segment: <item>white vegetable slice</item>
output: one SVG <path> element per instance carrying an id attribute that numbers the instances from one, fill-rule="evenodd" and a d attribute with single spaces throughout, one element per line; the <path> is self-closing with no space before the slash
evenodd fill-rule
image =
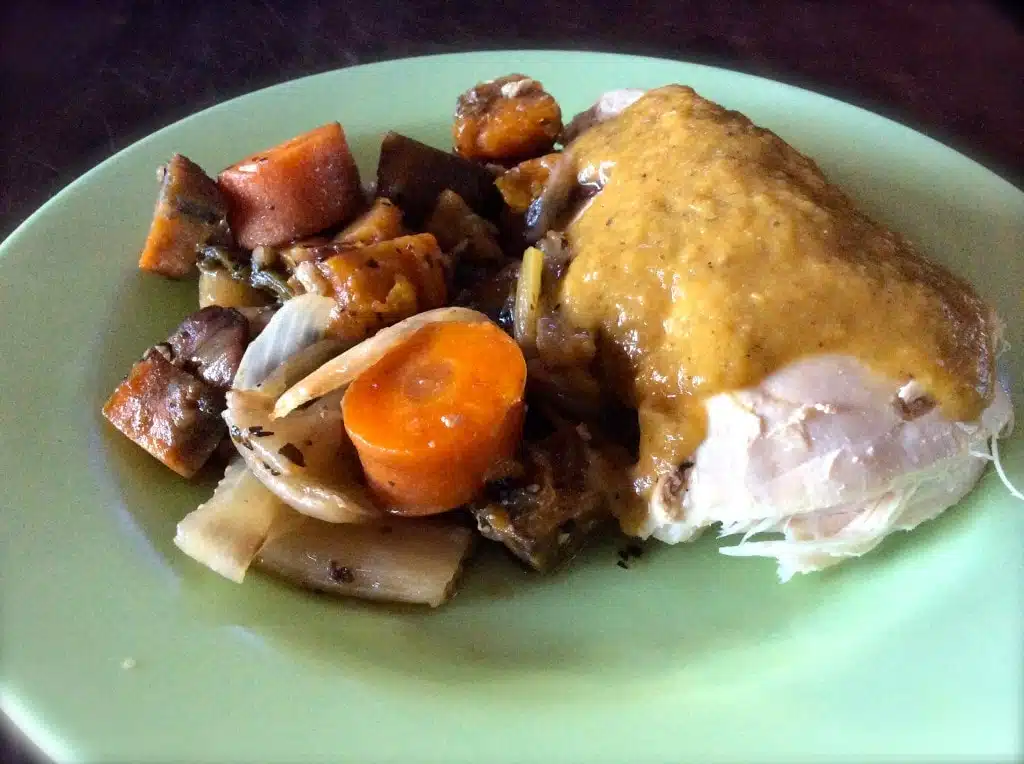
<path id="1" fill-rule="evenodd" d="M 345 525 L 327 524 L 305 516 L 277 531 L 260 551 L 257 560 L 258 567 L 300 586 L 336 595 L 353 596 L 366 599 L 438 606 L 447 600 L 453 591 L 463 564 L 473 548 L 474 534 L 468 527 L 399 518 L 382 525 Z"/>
<path id="2" fill-rule="evenodd" d="M 394 347 L 425 326 L 441 322 L 481 322 L 490 320 L 485 314 L 470 309 L 457 307 L 446 307 L 420 313 L 382 330 L 333 359 L 300 381 L 280 396 L 273 408 L 274 419 L 286 416 L 299 406 L 344 387 L 360 374 L 379 360 Z"/>
<path id="3" fill-rule="evenodd" d="M 211 498 L 179 522 L 174 542 L 183 552 L 202 564 L 236 583 L 241 583 L 250 564 L 266 540 L 272 527 L 293 513 L 291 509 L 266 489 L 258 479 L 250 473 L 242 459 L 236 459 L 228 465 Z"/>
<path id="4" fill-rule="evenodd" d="M 369 497 L 357 455 L 345 432 L 340 406 L 343 391 L 336 391 L 285 417 L 272 419 L 274 397 L 259 390 L 229 391 L 224 416 L 236 446 L 251 471 L 266 487 L 298 512 L 332 523 L 355 523 L 372 521 L 382 514 Z"/>
<path id="5" fill-rule="evenodd" d="M 330 320 L 330 313 L 336 302 L 332 298 L 311 294 L 306 294 L 288 300 L 277 312 L 263 331 L 247 348 L 235 376 L 233 384 L 233 389 L 252 389 L 260 383 L 275 369 L 299 351 L 323 339 Z"/>

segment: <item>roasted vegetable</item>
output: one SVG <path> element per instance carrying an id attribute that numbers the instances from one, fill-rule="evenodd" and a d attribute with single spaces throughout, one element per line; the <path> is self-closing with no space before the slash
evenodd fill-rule
<path id="1" fill-rule="evenodd" d="M 516 289 L 513 318 L 514 336 L 526 353 L 532 354 L 536 349 L 537 323 L 540 316 L 540 305 L 543 270 L 543 253 L 533 246 L 525 250 L 520 268 Z"/>
<path id="2" fill-rule="evenodd" d="M 187 317 L 167 340 L 172 352 L 171 360 L 177 366 L 193 374 L 214 387 L 226 389 L 230 386 L 249 341 L 249 324 L 246 318 L 235 309 L 216 306 L 203 308 Z"/>
<path id="3" fill-rule="evenodd" d="M 377 173 L 377 193 L 397 204 L 405 214 L 408 224 L 415 226 L 423 222 L 431 213 L 441 192 L 448 188 L 456 193 L 476 212 L 486 218 L 493 219 L 499 214 L 503 205 L 501 197 L 494 185 L 494 175 L 481 165 L 432 147 L 397 133 L 389 132 L 383 139 Z"/>
<path id="4" fill-rule="evenodd" d="M 332 323 L 331 335 L 341 339 L 359 341 L 384 326 L 388 326 L 419 312 L 442 306 L 447 297 L 445 264 L 437 242 L 431 234 L 418 234 L 369 245 L 356 247 L 328 246 L 318 251 L 318 257 L 328 256 L 317 263 L 320 271 L 332 286 L 332 293 L 338 304 Z"/>
<path id="5" fill-rule="evenodd" d="M 300 586 L 338 596 L 352 596 L 370 600 L 439 606 L 447 601 L 454 592 L 463 564 L 473 549 L 475 536 L 470 528 L 393 517 L 384 524 L 363 525 L 326 523 L 310 518 L 300 516 L 277 532 L 273 531 L 257 557 L 258 567 Z"/>
<path id="6" fill-rule="evenodd" d="M 200 167 L 183 155 L 174 154 L 169 162 L 157 171 L 161 186 L 153 219 L 139 263 L 141 269 L 174 278 L 180 278 L 189 275 L 195 267 L 198 248 L 210 243 L 224 243 L 229 241 L 226 202 L 216 183 L 204 173 Z"/>
<path id="7" fill-rule="evenodd" d="M 561 425 L 550 435 L 537 442 L 525 441 L 520 468 L 510 476 L 488 484 L 486 497 L 470 506 L 481 533 L 486 537 L 503 543 L 518 557 L 537 570 L 548 571 L 565 562 L 580 550 L 595 530 L 611 519 L 611 506 L 621 489 L 618 482 L 628 461 L 624 453 L 610 445 L 597 450 L 590 440 L 589 432 L 582 426 Z"/>
<path id="8" fill-rule="evenodd" d="M 434 235 L 442 249 L 458 257 L 472 260 L 499 261 L 503 259 L 504 255 L 497 241 L 498 230 L 496 226 L 475 213 L 457 193 L 447 189 L 439 195 L 434 209 L 426 224 L 427 231 Z"/>
<path id="9" fill-rule="evenodd" d="M 340 125 L 334 121 L 269 149 L 257 153 L 222 171 L 218 177 L 218 183 L 228 202 L 229 220 L 237 242 L 248 250 L 260 245 L 278 245 L 303 236 L 307 236 L 344 221 L 358 212 L 363 203 L 359 174 Z"/>
<path id="10" fill-rule="evenodd" d="M 289 521 L 296 513 L 265 488 L 248 469 L 244 461 L 236 454 L 234 460 L 226 467 L 224 476 L 217 486 L 212 496 L 178 523 L 174 543 L 184 552 L 197 561 L 236 583 L 241 583 L 249 566 L 273 529 Z"/>
<path id="11" fill-rule="evenodd" d="M 400 237 L 406 234 L 402 221 L 402 210 L 387 198 L 376 198 L 368 210 L 353 221 L 334 237 L 333 241 L 344 245 L 373 244 Z"/>
<path id="12" fill-rule="evenodd" d="M 535 199 L 539 198 L 545 187 L 552 171 L 560 156 L 557 152 L 524 161 L 502 174 L 495 182 L 507 205 L 515 213 L 525 213 Z"/>
<path id="13" fill-rule="evenodd" d="M 225 427 L 220 415 L 224 405 L 224 395 L 220 390 L 174 365 L 168 358 L 170 350 L 167 345 L 150 349 L 113 393 L 103 408 L 104 416 L 126 436 L 180 475 L 190 477 L 200 469 L 214 451 L 225 434 Z"/>
<path id="14" fill-rule="evenodd" d="M 255 256 L 262 248 L 258 248 L 251 257 L 246 253 L 232 248 L 220 246 L 207 246 L 202 249 L 198 262 L 201 273 L 217 274 L 220 279 L 219 271 L 224 271 L 226 275 L 240 284 L 249 287 L 270 298 L 283 302 L 293 297 L 297 293 L 287 284 L 287 277 L 275 269 L 261 267 L 261 260 Z"/>
<path id="15" fill-rule="evenodd" d="M 456 153 L 466 158 L 485 161 L 512 162 L 534 157 L 551 150 L 562 129 L 561 112 L 556 100 L 542 88 L 542 84 L 521 74 L 512 74 L 495 80 L 481 83 L 462 94 L 458 99 L 453 127 L 453 140 Z"/>
<path id="16" fill-rule="evenodd" d="M 236 279 L 224 268 L 201 269 L 199 274 L 198 301 L 201 308 L 215 306 L 234 308 L 247 307 L 259 307 L 267 305 L 271 300 L 269 293 L 252 287 L 250 283 Z"/>
<path id="17" fill-rule="evenodd" d="M 490 474 L 513 456 L 521 435 L 526 366 L 522 353 L 510 337 L 490 322 L 452 322 L 427 325 L 389 352 L 349 385 L 342 403 L 344 425 L 358 453 L 368 483 L 379 504 L 394 513 L 412 515 L 434 514 L 458 507 L 477 496 Z"/>

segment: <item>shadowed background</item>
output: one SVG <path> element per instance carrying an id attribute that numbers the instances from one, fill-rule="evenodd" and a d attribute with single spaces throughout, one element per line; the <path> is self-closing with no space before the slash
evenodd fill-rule
<path id="1" fill-rule="evenodd" d="M 628 10 L 621 0 L 519 3 L 422 0 L 399 3 L 382 0 L 225 2 L 97 0 L 93 2 L 8 0 L 0 8 L 0 235 L 6 235 L 51 195 L 89 167 L 155 129 L 232 96 L 298 76 L 381 59 L 436 52 L 517 47 L 591 49 L 664 56 L 723 66 L 777 79 L 831 95 L 897 119 L 962 151 L 1020 186 L 1024 175 L 1024 32 L 1016 3 L 991 0 L 832 0 L 651 0 L 642 11 Z M 13 735 L 0 730 L 0 761 L 15 764 L 38 761 Z"/>

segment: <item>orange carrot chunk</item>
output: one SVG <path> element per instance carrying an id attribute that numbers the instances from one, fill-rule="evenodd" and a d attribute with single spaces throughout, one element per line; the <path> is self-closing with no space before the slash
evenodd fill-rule
<path id="1" fill-rule="evenodd" d="M 494 324 L 451 322 L 428 325 L 391 351 L 350 385 L 342 401 L 343 420 L 348 434 L 356 448 L 370 488 L 383 507 L 402 515 L 429 515 L 453 509 L 475 498 L 494 469 L 513 457 L 521 436 L 526 365 L 518 345 Z"/>
<path id="2" fill-rule="evenodd" d="M 248 250 L 260 245 L 275 246 L 311 234 L 345 221 L 358 212 L 363 204 L 359 173 L 340 124 L 333 122 L 300 135 L 270 149 L 257 153 L 222 171 L 218 177 L 218 184 L 228 203 L 229 221 L 238 243 Z"/>

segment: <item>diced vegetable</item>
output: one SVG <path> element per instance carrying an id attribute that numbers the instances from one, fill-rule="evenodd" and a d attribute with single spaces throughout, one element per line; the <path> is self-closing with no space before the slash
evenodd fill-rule
<path id="1" fill-rule="evenodd" d="M 356 213 L 363 203 L 359 174 L 340 124 L 333 122 L 303 134 L 272 148 L 257 153 L 222 171 L 218 177 L 218 183 L 228 202 L 229 218 L 237 242 L 248 250 L 260 245 L 278 245 L 303 236 L 307 236 L 344 221 Z"/>
<path id="2" fill-rule="evenodd" d="M 314 399 L 343 388 L 397 346 L 425 326 L 440 322 L 488 322 L 487 315 L 466 308 L 450 307 L 423 312 L 382 330 L 325 364 L 297 382 L 276 401 L 273 413 L 274 418 L 284 417 L 292 411 Z"/>
<path id="3" fill-rule="evenodd" d="M 227 205 L 216 183 L 204 173 L 200 167 L 183 155 L 174 154 L 169 162 L 160 168 L 158 174 L 161 186 L 153 219 L 139 263 L 141 269 L 174 278 L 188 276 L 194 269 L 197 257 L 197 249 L 209 243 L 229 241 L 227 221 Z"/>
<path id="4" fill-rule="evenodd" d="M 380 503 L 395 513 L 414 515 L 434 514 L 457 507 L 477 496 L 491 471 L 514 455 L 521 433 L 526 365 L 518 346 L 492 322 L 453 323 L 427 325 L 378 361 L 349 385 L 342 404 L 344 425 L 357 450 L 369 486 Z"/>
<path id="5" fill-rule="evenodd" d="M 215 269 L 201 269 L 199 277 L 199 304 L 201 308 L 212 306 L 218 306 L 235 308 L 242 307 L 258 307 L 266 305 L 271 301 L 267 293 L 256 289 L 246 282 L 237 280 L 225 269 L 217 268 Z"/>
<path id="6" fill-rule="evenodd" d="M 394 132 L 389 132 L 383 139 L 377 173 L 378 194 L 391 200 L 402 209 L 410 225 L 417 225 L 426 219 L 434 209 L 438 197 L 443 190 L 449 189 L 458 194 L 474 211 L 488 219 L 494 219 L 502 208 L 502 199 L 494 184 L 494 176 L 483 166 Z"/>
<path id="7" fill-rule="evenodd" d="M 599 450 L 589 441 L 589 432 L 581 427 L 562 425 L 540 442 L 525 442 L 521 467 L 511 476 L 488 485 L 485 497 L 470 507 L 484 536 L 502 543 L 525 562 L 539 571 L 549 570 L 565 562 L 581 549 L 593 532 L 612 518 L 611 507 L 615 492 L 629 490 L 617 477 L 625 474 L 629 458 L 625 453 L 605 443 Z"/>
<path id="8" fill-rule="evenodd" d="M 195 375 L 212 386 L 225 389 L 230 386 L 249 342 L 249 324 L 247 319 L 235 309 L 216 306 L 203 308 L 187 317 L 166 341 L 172 350 L 172 362 L 177 366 Z"/>
<path id="9" fill-rule="evenodd" d="M 250 472 L 241 458 L 236 458 L 228 466 L 212 497 L 178 523 L 174 543 L 192 558 L 230 580 L 241 583 L 248 568 L 274 527 L 278 527 L 295 515 L 294 511 L 282 502 L 272 493 Z"/>
<path id="10" fill-rule="evenodd" d="M 426 228 L 437 240 L 442 249 L 455 255 L 475 260 L 496 261 L 503 259 L 504 255 L 497 241 L 498 228 L 475 213 L 457 193 L 447 189 L 439 195 L 434 210 L 426 224 Z"/>
<path id="11" fill-rule="evenodd" d="M 220 416 L 223 405 L 223 394 L 219 390 L 176 366 L 157 348 L 152 348 L 133 367 L 129 375 L 115 390 L 103 408 L 104 416 L 122 433 L 177 473 L 187 478 L 195 474 L 205 463 L 224 435 L 224 424 Z M 162 347 L 166 353 L 170 352 L 166 345 Z"/>
<path id="12" fill-rule="evenodd" d="M 537 324 L 540 314 L 539 308 L 543 271 L 543 253 L 535 247 L 525 249 L 516 290 L 513 324 L 515 337 L 525 352 L 531 352 L 536 348 Z"/>
<path id="13" fill-rule="evenodd" d="M 381 328 L 398 322 L 418 312 L 439 307 L 445 303 L 447 296 L 445 264 L 436 240 L 431 234 L 418 234 L 364 246 L 346 248 L 335 245 L 321 249 L 320 255 L 337 252 L 318 263 L 319 269 L 331 284 L 338 307 L 332 318 L 330 334 L 342 340 L 359 341 Z"/>
<path id="14" fill-rule="evenodd" d="M 533 201 L 541 196 L 552 170 L 559 160 L 560 154 L 553 153 L 525 161 L 508 170 L 495 181 L 496 185 L 509 208 L 516 213 L 525 213 Z"/>
<path id="15" fill-rule="evenodd" d="M 517 161 L 543 154 L 551 150 L 562 129 L 561 112 L 556 100 L 542 88 L 542 84 L 521 74 L 513 74 L 495 80 L 478 84 L 458 98 L 453 127 L 453 140 L 456 152 L 466 158 L 485 161 Z"/>
<path id="16" fill-rule="evenodd" d="M 333 238 L 334 242 L 347 245 L 365 244 L 373 244 L 403 236 L 406 232 L 402 223 L 403 214 L 400 208 L 387 198 L 377 198 L 368 210 L 347 226 Z"/>
<path id="17" fill-rule="evenodd" d="M 300 586 L 332 594 L 382 601 L 424 604 L 434 607 L 444 603 L 452 594 L 462 567 L 473 548 L 474 535 L 470 528 L 395 518 L 385 525 L 342 525 L 325 523 L 309 518 L 304 518 L 271 537 L 260 551 L 257 561 L 258 567 Z"/>

